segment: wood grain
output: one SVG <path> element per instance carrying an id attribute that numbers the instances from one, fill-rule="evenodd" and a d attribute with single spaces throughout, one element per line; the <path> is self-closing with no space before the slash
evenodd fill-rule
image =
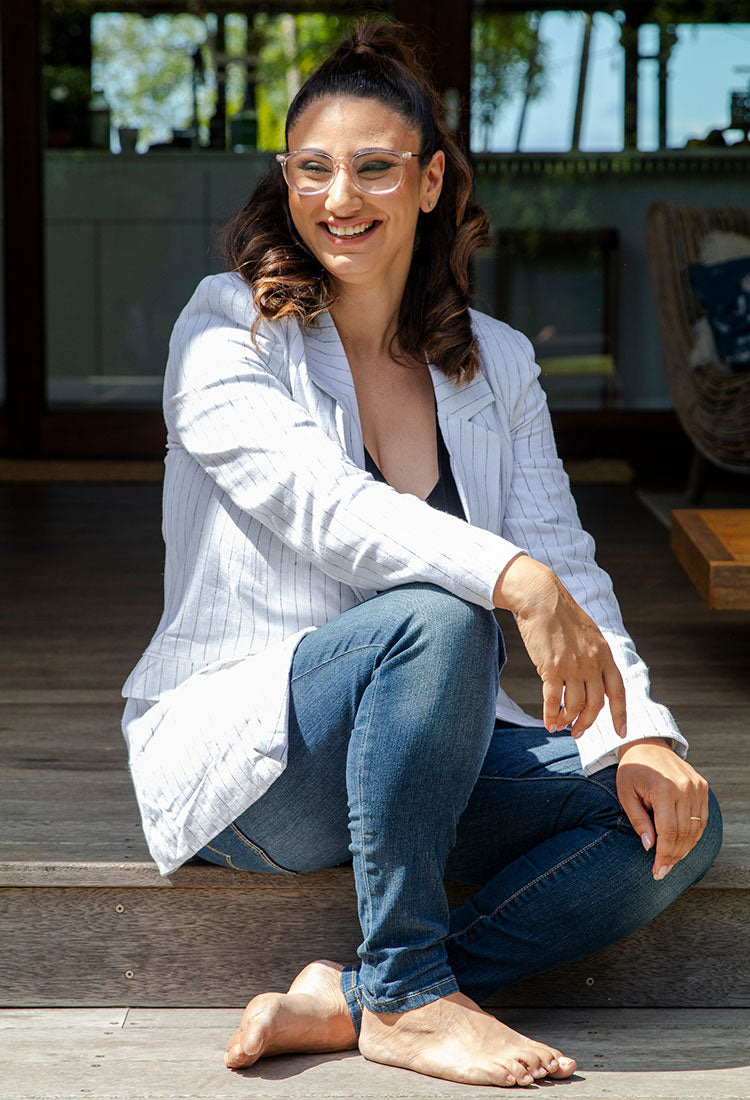
<path id="1" fill-rule="evenodd" d="M 712 609 L 728 609 L 747 610 L 750 606 L 750 509 L 717 509 L 713 510 L 676 510 L 672 512 L 671 541 L 672 549 L 704 599 Z"/>
<path id="2" fill-rule="evenodd" d="M 79 1025 L 74 1010 L 36 1011 L 26 1029 L 19 1025 L 3 1030 L 0 1012 L 0 1060 L 3 1064 L 3 1098 L 9 1100 L 78 1100 L 83 1095 L 102 1100 L 247 1100 L 436 1100 L 446 1099 L 497 1100 L 496 1086 L 464 1086 L 365 1061 L 357 1051 L 331 1055 L 295 1055 L 266 1060 L 241 1073 L 229 1073 L 220 1061 L 223 1047 L 239 1018 L 239 1008 L 210 1010 L 132 1009 L 123 1027 L 113 1027 L 105 1016 L 97 1028 L 89 1018 Z M 747 1044 L 750 1010 L 624 1009 L 506 1009 L 501 1016 L 515 1029 L 555 1045 L 578 1060 L 578 1072 L 564 1084 L 537 1085 L 536 1091 L 547 1087 L 573 1100 L 747 1100 L 750 1090 Z M 39 1047 L 39 1030 L 49 1034 L 52 1041 Z"/>
<path id="3" fill-rule="evenodd" d="M 257 881 L 253 891 L 197 888 L 124 890 L 100 888 L 6 888 L 0 892 L 3 932 L 0 941 L 0 1004 L 48 1006 L 219 1006 L 237 1003 L 263 990 L 284 991 L 304 963 L 320 956 L 351 963 L 361 939 L 354 890 L 311 890 L 301 897 L 295 881 Z M 596 955 L 503 991 L 489 1000 L 492 1005 L 747 1006 L 750 1002 L 746 949 L 750 892 L 741 890 L 691 891 L 634 936 Z"/>

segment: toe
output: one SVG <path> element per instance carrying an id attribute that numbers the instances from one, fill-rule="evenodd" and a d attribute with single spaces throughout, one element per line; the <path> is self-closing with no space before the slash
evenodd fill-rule
<path id="1" fill-rule="evenodd" d="M 518 1060 L 514 1059 L 509 1059 L 506 1063 L 508 1070 L 515 1078 L 517 1084 L 522 1085 L 527 1085 L 533 1083 L 534 1078 L 527 1066 Z"/>
<path id="2" fill-rule="evenodd" d="M 557 1069 L 550 1071 L 550 1076 L 556 1079 L 563 1079 L 572 1075 L 575 1071 L 577 1067 L 575 1060 L 567 1057 L 555 1051 L 555 1056 L 557 1063 Z"/>

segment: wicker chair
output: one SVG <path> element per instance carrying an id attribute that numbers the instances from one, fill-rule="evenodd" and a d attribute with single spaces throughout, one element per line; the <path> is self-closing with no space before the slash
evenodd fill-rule
<path id="1" fill-rule="evenodd" d="M 705 459 L 726 470 L 750 474 L 750 371 L 731 374 L 709 364 L 692 367 L 688 363 L 694 342 L 693 325 L 705 315 L 689 280 L 688 264 L 698 260 L 702 238 L 712 230 L 730 231 L 750 236 L 750 208 L 726 207 L 706 208 L 656 201 L 649 207 L 646 217 L 646 241 L 651 279 L 656 303 L 663 359 L 676 412 L 682 426 L 695 447 L 697 457 L 690 480 L 690 496 L 697 499 Z"/>

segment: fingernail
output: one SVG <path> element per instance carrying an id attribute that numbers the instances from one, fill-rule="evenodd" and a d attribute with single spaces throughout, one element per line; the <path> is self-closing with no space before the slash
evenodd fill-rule
<path id="1" fill-rule="evenodd" d="M 557 725 L 553 723 L 549 728 L 549 732 L 552 733 L 556 733 L 557 731 Z"/>
<path id="2" fill-rule="evenodd" d="M 666 877 L 666 876 L 672 868 L 669 866 L 661 866 L 658 870 L 654 877 L 655 880 L 659 881 Z"/>
<path id="3" fill-rule="evenodd" d="M 641 836 L 642 843 L 645 850 L 649 851 L 653 844 L 652 839 L 648 833 L 642 833 Z"/>
<path id="4" fill-rule="evenodd" d="M 627 724 L 623 723 L 620 728 L 620 736 L 624 738 L 627 736 Z"/>

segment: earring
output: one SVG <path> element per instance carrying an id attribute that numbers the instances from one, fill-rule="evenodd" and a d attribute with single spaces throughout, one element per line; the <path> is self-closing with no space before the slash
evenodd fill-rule
<path id="1" fill-rule="evenodd" d="M 428 201 L 428 205 L 429 209 L 433 209 L 435 203 L 431 201 Z"/>

